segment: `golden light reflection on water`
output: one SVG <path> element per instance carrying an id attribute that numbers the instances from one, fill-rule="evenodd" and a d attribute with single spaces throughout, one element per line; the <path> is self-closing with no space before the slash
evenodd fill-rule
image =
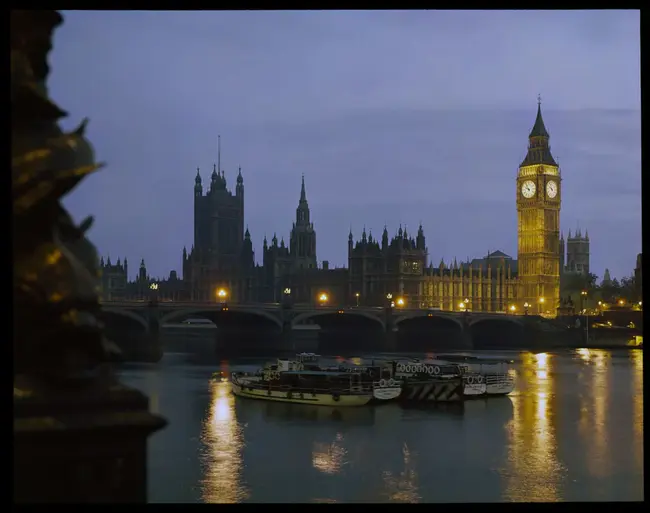
<path id="1" fill-rule="evenodd" d="M 419 491 L 419 483 L 417 471 L 417 453 L 411 451 L 405 442 L 402 449 L 404 469 L 397 474 L 389 471 L 383 472 L 383 479 L 388 500 L 395 502 L 416 503 L 420 502 L 421 498 Z"/>
<path id="2" fill-rule="evenodd" d="M 210 381 L 211 400 L 208 414 L 204 422 L 201 440 L 204 445 L 204 452 L 201 458 L 205 466 L 204 478 L 202 482 L 202 500 L 207 503 L 234 503 L 239 502 L 247 498 L 249 493 L 242 481 L 242 461 L 243 433 L 235 414 L 234 397 L 231 393 L 230 384 L 226 382 Z"/>
<path id="3" fill-rule="evenodd" d="M 516 393 L 511 396 L 513 407 L 513 417 L 508 426 L 509 445 L 508 466 L 503 472 L 506 482 L 504 498 L 511 501 L 540 502 L 561 500 L 558 490 L 564 469 L 557 460 L 557 447 L 552 404 L 554 398 L 553 381 L 549 376 L 552 371 L 552 356 L 546 353 L 536 354 L 528 353 L 523 355 L 521 375 Z"/>
<path id="4" fill-rule="evenodd" d="M 336 474 L 340 472 L 346 460 L 346 450 L 343 445 L 343 434 L 337 433 L 335 440 L 330 444 L 326 444 L 319 442 L 314 442 L 312 454 L 312 466 L 316 469 L 326 474 Z"/>
<path id="5" fill-rule="evenodd" d="M 587 363 L 591 361 L 592 354 L 591 356 L 591 350 L 586 348 L 581 348 L 576 350 L 576 352 L 580 357 L 581 359 Z"/>
<path id="6" fill-rule="evenodd" d="M 644 425 L 643 420 L 643 354 L 642 350 L 633 350 L 631 356 L 634 369 L 632 384 L 634 424 L 633 436 L 634 438 L 633 442 L 635 454 L 635 460 L 639 468 L 643 473 L 643 454 L 644 450 L 643 439 L 643 429 Z"/>
<path id="7" fill-rule="evenodd" d="M 586 452 L 587 466 L 590 473 L 597 477 L 604 477 L 609 467 L 610 455 L 608 449 L 606 418 L 607 405 L 610 390 L 609 375 L 610 369 L 607 363 L 611 356 L 610 352 L 604 350 L 594 349 L 587 350 L 589 359 L 584 361 L 590 364 L 591 378 L 590 395 L 582 396 L 580 407 L 579 434 L 587 444 Z M 579 353 L 584 360 L 583 354 Z"/>

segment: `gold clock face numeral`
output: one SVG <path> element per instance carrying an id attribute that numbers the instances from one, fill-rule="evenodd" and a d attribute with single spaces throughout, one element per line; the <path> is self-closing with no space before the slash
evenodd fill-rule
<path id="1" fill-rule="evenodd" d="M 536 190 L 536 186 L 534 182 L 530 180 L 526 180 L 522 185 L 521 190 L 522 195 L 526 198 L 532 198 L 535 194 Z"/>
<path id="2" fill-rule="evenodd" d="M 551 199 L 555 198 L 557 194 L 558 190 L 556 182 L 551 180 L 552 181 L 547 182 L 546 187 L 546 189 L 547 197 Z"/>

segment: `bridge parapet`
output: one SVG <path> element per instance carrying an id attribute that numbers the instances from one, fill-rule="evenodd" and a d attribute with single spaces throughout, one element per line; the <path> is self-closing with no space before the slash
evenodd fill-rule
<path id="1" fill-rule="evenodd" d="M 153 303 L 149 301 L 106 301 L 101 304 L 105 311 L 126 316 L 145 324 L 153 317 L 157 317 L 160 323 L 164 324 L 171 320 L 196 313 L 223 311 L 226 305 L 229 311 L 255 314 L 264 317 L 281 326 L 287 321 L 293 326 L 306 320 L 326 314 L 338 313 L 362 316 L 377 322 L 387 329 L 388 325 L 397 327 L 401 323 L 409 319 L 425 317 L 433 317 L 447 319 L 455 322 L 463 329 L 484 320 L 506 320 L 523 326 L 526 322 L 526 316 L 507 314 L 503 312 L 464 312 L 410 308 L 399 308 L 389 311 L 381 307 L 369 307 L 295 304 L 285 309 L 280 303 L 234 303 L 161 301 Z"/>

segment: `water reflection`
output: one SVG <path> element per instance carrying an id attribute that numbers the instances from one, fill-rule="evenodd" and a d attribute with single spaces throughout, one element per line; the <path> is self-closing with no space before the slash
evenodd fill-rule
<path id="1" fill-rule="evenodd" d="M 576 352 L 579 356 L 584 362 L 589 363 L 591 360 L 591 350 L 586 348 L 581 348 L 576 350 Z"/>
<path id="2" fill-rule="evenodd" d="M 643 453 L 644 449 L 643 444 L 643 350 L 633 350 L 631 356 L 633 367 L 632 393 L 633 399 L 633 439 L 635 458 L 635 462 L 643 474 Z"/>
<path id="3" fill-rule="evenodd" d="M 417 453 L 411 451 L 408 445 L 404 443 L 402 448 L 403 460 L 403 470 L 396 474 L 390 471 L 383 472 L 383 479 L 386 490 L 387 500 L 395 502 L 418 503 L 421 499 L 418 489 Z"/>
<path id="4" fill-rule="evenodd" d="M 235 503 L 246 499 L 249 495 L 248 491 L 241 481 L 242 463 L 243 431 L 236 418 L 234 405 L 235 397 L 230 393 L 230 383 L 210 380 L 210 387 L 211 400 L 208 414 L 203 424 L 203 430 L 201 438 L 203 445 L 203 450 L 201 458 L 204 469 L 204 478 L 202 482 L 202 500 L 207 503 Z"/>
<path id="5" fill-rule="evenodd" d="M 504 500 L 517 501 L 554 501 L 561 500 L 558 490 L 564 471 L 557 458 L 557 447 L 554 420 L 554 408 L 552 404 L 554 397 L 553 379 L 548 378 L 552 372 L 552 356 L 546 353 L 535 354 L 527 353 L 522 356 L 522 373 L 528 382 L 525 389 L 518 389 L 512 397 L 513 411 L 513 420 L 508 424 L 509 446 L 507 467 L 502 473 L 506 478 Z"/>
<path id="6" fill-rule="evenodd" d="M 321 442 L 314 442 L 314 447 L 312 453 L 312 466 L 319 471 L 326 474 L 335 474 L 340 473 L 345 462 L 346 450 L 343 445 L 344 436 L 338 432 L 335 439 L 331 444 L 325 444 Z"/>
<path id="7" fill-rule="evenodd" d="M 588 393 L 581 396 L 579 430 L 580 435 L 587 443 L 586 455 L 588 472 L 596 477 L 601 478 L 608 474 L 609 464 L 609 447 L 607 431 L 607 421 L 606 414 L 610 388 L 609 377 L 610 369 L 607 362 L 611 355 L 607 350 L 589 350 L 589 363 L 591 363 L 591 385 Z"/>

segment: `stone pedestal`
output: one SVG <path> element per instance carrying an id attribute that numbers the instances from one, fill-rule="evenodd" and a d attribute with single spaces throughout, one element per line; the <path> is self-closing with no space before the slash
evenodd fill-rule
<path id="1" fill-rule="evenodd" d="M 14 381 L 14 458 L 13 467 L 14 501 L 22 503 L 96 503 L 100 502 L 145 503 L 147 498 L 147 480 L 146 461 L 147 439 L 149 435 L 165 426 L 166 420 L 148 411 L 148 398 L 142 393 L 106 379 L 101 383 L 46 387 L 33 384 L 24 378 L 18 377 Z"/>

